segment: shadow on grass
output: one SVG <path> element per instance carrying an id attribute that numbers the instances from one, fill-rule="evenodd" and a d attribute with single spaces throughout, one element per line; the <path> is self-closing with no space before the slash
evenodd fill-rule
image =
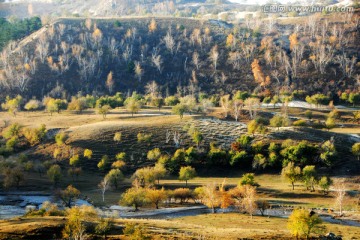
<path id="1" fill-rule="evenodd" d="M 274 189 L 264 188 L 260 188 L 262 187 L 258 188 L 259 192 L 266 194 L 271 197 L 280 198 L 296 199 L 309 198 L 332 198 L 332 196 L 328 195 L 324 195 L 320 193 L 312 192 L 297 192 L 299 191 L 295 189 L 293 192 L 286 192 Z"/>
<path id="2" fill-rule="evenodd" d="M 272 205 L 302 205 L 306 203 L 304 202 L 299 202 L 284 200 L 269 200 L 268 202 Z"/>

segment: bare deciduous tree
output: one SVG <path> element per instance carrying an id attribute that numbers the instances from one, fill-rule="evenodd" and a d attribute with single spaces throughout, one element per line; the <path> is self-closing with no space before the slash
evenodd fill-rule
<path id="1" fill-rule="evenodd" d="M 161 55 L 157 55 L 153 53 L 152 56 L 152 61 L 153 63 L 156 67 L 160 73 L 161 75 L 162 71 L 162 62 Z"/>
<path id="2" fill-rule="evenodd" d="M 248 109 L 250 116 L 251 119 L 254 119 L 256 117 L 257 111 L 260 107 L 260 100 L 257 98 L 247 98 L 244 103 L 245 103 L 245 105 Z"/>
<path id="3" fill-rule="evenodd" d="M 170 142 L 171 136 L 171 131 L 167 130 L 166 133 L 166 141 L 164 142 L 169 143 Z"/>
<path id="4" fill-rule="evenodd" d="M 246 212 L 250 214 L 251 218 L 252 218 L 257 209 L 256 198 L 256 188 L 250 185 L 244 185 L 243 188 L 243 192 L 242 207 Z"/>
<path id="5" fill-rule="evenodd" d="M 222 73 L 221 71 L 221 75 L 220 79 L 222 84 L 226 84 L 224 83 L 226 82 L 228 78 L 223 71 Z"/>
<path id="6" fill-rule="evenodd" d="M 325 45 L 321 44 L 319 41 L 311 45 L 313 51 L 313 55 L 309 56 L 312 61 L 316 69 L 318 70 L 323 74 L 325 73 L 325 69 L 326 67 L 332 59 L 333 57 L 334 52 L 333 48 L 329 45 Z"/>
<path id="7" fill-rule="evenodd" d="M 92 20 L 89 18 L 88 17 L 85 21 L 85 25 L 88 30 L 91 31 L 92 25 Z"/>
<path id="8" fill-rule="evenodd" d="M 253 57 L 255 52 L 256 46 L 255 44 L 243 44 L 241 49 L 242 51 L 242 56 L 248 64 L 251 61 Z"/>
<path id="9" fill-rule="evenodd" d="M 314 14 L 312 15 L 310 15 L 307 19 L 306 24 L 309 34 L 312 38 L 314 38 L 316 33 L 317 33 L 319 23 L 318 25 L 318 21 L 319 19 L 318 15 Z"/>
<path id="10" fill-rule="evenodd" d="M 134 71 L 135 75 L 138 79 L 138 80 L 140 83 L 143 75 L 143 69 L 142 69 L 140 64 L 139 62 L 135 62 L 135 67 Z"/>
<path id="11" fill-rule="evenodd" d="M 225 95 L 220 98 L 220 104 L 222 108 L 224 115 L 224 116 L 226 119 L 230 110 L 230 95 Z"/>
<path id="12" fill-rule="evenodd" d="M 195 28 L 190 36 L 190 41 L 193 46 L 195 45 L 195 43 L 199 44 L 202 49 L 202 46 L 201 31 L 201 30 L 196 28 L 196 30 Z"/>
<path id="13" fill-rule="evenodd" d="M 216 45 L 211 49 L 210 56 L 210 60 L 211 60 L 214 67 L 214 72 L 216 72 L 217 68 L 217 64 L 219 57 L 218 46 Z"/>
<path id="14" fill-rule="evenodd" d="M 241 66 L 241 61 L 242 57 L 240 52 L 236 51 L 237 52 L 229 52 L 229 56 L 228 61 L 232 65 L 235 70 L 240 70 Z"/>
<path id="15" fill-rule="evenodd" d="M 171 33 L 170 29 L 167 33 L 167 34 L 164 38 L 165 45 L 166 47 L 171 53 L 172 54 L 174 53 L 175 47 L 176 44 L 174 39 L 171 34 Z"/>
<path id="16" fill-rule="evenodd" d="M 236 99 L 232 101 L 232 106 L 231 111 L 232 109 L 232 114 L 236 121 L 237 122 L 239 117 L 241 114 L 242 109 L 244 105 L 242 100 L 241 100 Z"/>
<path id="17" fill-rule="evenodd" d="M 105 176 L 103 180 L 101 181 L 99 185 L 98 185 L 100 189 L 102 194 L 102 199 L 104 203 L 105 201 L 105 194 L 106 190 L 108 190 L 110 186 L 110 181 L 109 181 L 110 179 L 109 178 Z"/>
<path id="18" fill-rule="evenodd" d="M 173 140 L 176 148 L 179 148 L 182 144 L 183 140 L 182 139 L 182 135 L 178 132 L 175 131 L 174 133 Z"/>
<path id="19" fill-rule="evenodd" d="M 217 184 L 214 182 L 206 184 L 203 188 L 204 188 L 204 198 L 203 200 L 205 205 L 210 208 L 212 209 L 212 213 L 215 213 L 217 207 L 219 207 L 221 203 L 221 199 L 220 198 Z"/>
<path id="20" fill-rule="evenodd" d="M 292 49 L 291 58 L 292 56 L 292 76 L 293 78 L 297 77 L 297 74 L 299 66 L 303 57 L 304 49 L 304 45 L 300 44 L 296 44 Z"/>
<path id="21" fill-rule="evenodd" d="M 339 64 L 342 71 L 344 75 L 350 78 L 351 78 L 354 70 L 354 67 L 356 63 L 356 59 L 354 56 L 350 59 L 351 58 L 347 58 L 345 53 L 338 55 L 335 57 L 335 62 Z"/>
<path id="22" fill-rule="evenodd" d="M 82 87 L 90 87 L 89 86 L 89 84 L 88 84 L 91 77 L 95 76 L 96 63 L 96 59 L 91 57 L 88 58 L 84 57 L 85 58 L 80 58 L 80 60 L 78 63 L 79 67 L 79 71 L 80 77 L 86 84 L 84 85 L 83 83 Z"/>
<path id="23" fill-rule="evenodd" d="M 42 64 L 43 63 L 44 63 L 48 54 L 49 50 L 49 43 L 46 38 L 45 35 L 42 35 L 42 37 L 40 37 L 36 46 L 36 52 L 38 53 L 38 57 Z"/>
<path id="24" fill-rule="evenodd" d="M 18 89 L 22 92 L 24 92 L 26 89 L 28 85 L 28 83 L 30 79 L 30 78 L 26 72 L 24 71 L 22 71 L 17 74 L 17 78 L 16 85 Z"/>
<path id="25" fill-rule="evenodd" d="M 200 58 L 199 59 L 199 55 L 196 51 L 193 53 L 192 60 L 192 61 L 195 66 L 198 71 L 201 65 Z"/>
<path id="26" fill-rule="evenodd" d="M 115 83 L 113 77 L 113 73 L 114 72 L 110 71 L 107 77 L 106 84 L 106 85 L 108 89 L 110 94 L 112 94 Z"/>
<path id="27" fill-rule="evenodd" d="M 71 46 L 72 51 L 72 55 L 74 56 L 78 63 L 80 62 L 82 57 L 82 53 L 84 52 L 84 47 L 83 47 L 79 45 L 76 44 Z"/>
<path id="28" fill-rule="evenodd" d="M 358 75 L 355 75 L 354 79 L 355 77 L 355 85 L 358 86 L 358 87 L 360 91 L 360 74 L 356 74 Z"/>
<path id="29" fill-rule="evenodd" d="M 339 211 L 339 215 L 342 216 L 343 210 L 343 206 L 346 193 L 346 190 L 345 185 L 343 181 L 338 181 L 334 186 L 334 190 L 336 198 L 335 203 L 336 207 L 338 207 Z"/>
<path id="30" fill-rule="evenodd" d="M 110 53 L 112 58 L 113 59 L 118 56 L 118 49 L 119 45 L 114 37 L 113 36 L 110 40 L 109 45 L 108 43 Z"/>
<path id="31" fill-rule="evenodd" d="M 69 50 L 69 45 L 64 41 L 62 41 L 60 45 L 61 49 L 63 53 L 63 54 L 67 54 L 67 53 Z"/>
<path id="32" fill-rule="evenodd" d="M 157 83 L 154 81 L 153 81 L 149 83 L 145 86 L 146 93 L 150 95 L 153 99 L 157 97 L 159 92 L 159 88 Z"/>
<path id="33" fill-rule="evenodd" d="M 62 73 L 68 70 L 69 70 L 71 64 L 70 59 L 71 59 L 69 54 L 64 54 L 59 56 L 59 64 L 61 72 Z"/>
<path id="34" fill-rule="evenodd" d="M 57 30 L 61 37 L 62 36 L 63 36 L 65 32 L 66 28 L 66 25 L 64 24 L 58 24 L 57 29 Z"/>
<path id="35" fill-rule="evenodd" d="M 131 58 L 133 50 L 133 46 L 131 45 L 132 46 L 127 45 L 122 55 L 125 62 L 129 62 L 129 61 Z"/>

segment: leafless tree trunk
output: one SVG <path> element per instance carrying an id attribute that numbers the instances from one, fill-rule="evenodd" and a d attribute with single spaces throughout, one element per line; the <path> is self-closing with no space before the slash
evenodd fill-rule
<path id="1" fill-rule="evenodd" d="M 169 143 L 171 138 L 171 131 L 167 130 L 166 133 L 166 143 Z"/>
<path id="2" fill-rule="evenodd" d="M 115 38 L 113 37 L 112 37 L 108 46 L 109 46 L 109 50 L 112 58 L 113 59 L 118 56 L 118 49 L 119 45 L 117 43 Z"/>
<path id="3" fill-rule="evenodd" d="M 272 53 L 270 49 L 267 49 L 264 54 L 264 58 L 267 64 L 271 66 L 269 67 L 272 67 L 273 61 Z"/>
<path id="4" fill-rule="evenodd" d="M 33 76 L 35 74 L 37 67 L 36 59 L 34 57 L 33 59 L 29 61 L 30 68 L 30 72 Z"/>
<path id="5" fill-rule="evenodd" d="M 135 75 L 138 79 L 139 82 L 141 82 L 141 79 L 143 75 L 143 69 L 142 69 L 140 64 L 139 62 L 135 62 L 135 70 L 134 68 Z"/>
<path id="6" fill-rule="evenodd" d="M 312 39 L 313 38 L 314 38 L 317 32 L 318 26 L 318 16 L 314 15 L 310 15 L 307 20 L 306 23 L 309 33 Z"/>
<path id="7" fill-rule="evenodd" d="M 257 209 L 256 198 L 256 191 L 255 187 L 249 185 L 245 185 L 244 187 L 244 191 L 243 192 L 244 196 L 242 200 L 242 207 L 246 212 L 250 214 L 251 218 L 252 218 Z"/>
<path id="8" fill-rule="evenodd" d="M 133 48 L 131 44 L 130 48 L 128 44 L 123 52 L 122 56 L 123 56 L 124 61 L 128 63 L 131 58 L 133 50 Z"/>
<path id="9" fill-rule="evenodd" d="M 267 34 L 268 33 L 269 33 L 273 32 L 275 24 L 276 24 L 276 19 L 274 17 L 270 17 L 266 23 Z"/>
<path id="10" fill-rule="evenodd" d="M 256 47 L 256 45 L 254 44 L 246 44 L 244 45 L 243 45 L 241 49 L 242 51 L 242 55 L 246 62 L 247 63 L 249 63 L 252 59 L 253 58 Z"/>
<path id="11" fill-rule="evenodd" d="M 232 106 L 232 114 L 234 117 L 237 123 L 239 116 L 241 115 L 242 107 L 243 109 L 243 104 L 242 100 L 239 100 L 235 99 L 234 101 L 233 99 Z"/>
<path id="12" fill-rule="evenodd" d="M 211 49 L 210 56 L 210 60 L 212 61 L 214 68 L 214 72 L 216 72 L 217 68 L 217 64 L 219 57 L 218 46 L 216 45 Z"/>
<path id="13" fill-rule="evenodd" d="M 180 133 L 175 131 L 174 133 L 173 140 L 176 148 L 178 148 L 182 145 L 183 139 L 182 141 L 182 137 Z"/>
<path id="14" fill-rule="evenodd" d="M 316 69 L 320 71 L 321 75 L 325 73 L 325 69 L 326 67 L 332 59 L 333 57 L 334 51 L 330 45 L 324 46 L 326 45 L 323 45 L 319 42 L 318 42 L 314 44 L 312 48 L 313 50 L 313 55 L 310 57 Z"/>
<path id="15" fill-rule="evenodd" d="M 109 188 L 109 184 L 110 184 L 109 178 L 105 177 L 104 178 L 101 182 L 100 181 L 99 188 L 101 189 L 102 195 L 102 199 L 104 203 L 105 201 L 105 194 L 106 190 L 110 189 Z"/>
<path id="16" fill-rule="evenodd" d="M 356 74 L 358 75 L 355 75 L 354 79 L 355 77 L 355 86 L 358 86 L 359 91 L 360 89 L 360 74 Z"/>
<path id="17" fill-rule="evenodd" d="M 356 59 L 354 55 L 352 59 L 347 58 L 345 53 L 341 54 L 343 55 L 337 55 L 335 58 L 335 62 L 339 64 L 342 71 L 344 75 L 350 78 L 351 78 L 353 73 L 355 64 L 356 64 Z"/>
<path id="18" fill-rule="evenodd" d="M 171 33 L 170 29 L 167 33 L 167 34 L 164 38 L 165 45 L 166 47 L 171 53 L 172 55 L 174 52 L 175 46 L 176 44 L 174 39 L 171 34 Z"/>
<path id="19" fill-rule="evenodd" d="M 275 78 L 277 80 L 277 84 L 280 85 L 280 81 L 279 77 L 280 75 L 278 71 L 279 70 L 274 70 L 273 72 L 272 70 L 271 76 Z"/>
<path id="20" fill-rule="evenodd" d="M 80 63 L 81 59 L 82 59 L 82 55 L 84 51 L 84 48 L 82 46 L 78 45 L 72 45 L 71 47 L 72 51 L 72 55 L 74 56 L 78 63 Z"/>
<path id="21" fill-rule="evenodd" d="M 227 82 L 228 76 L 226 76 L 224 72 L 221 72 L 221 79 L 220 77 L 222 84 L 225 84 L 226 80 Z"/>
<path id="22" fill-rule="evenodd" d="M 225 95 L 220 98 L 220 104 L 223 110 L 224 116 L 226 118 L 227 118 L 230 108 L 230 95 Z"/>
<path id="23" fill-rule="evenodd" d="M 339 216 L 342 216 L 343 212 L 343 206 L 346 193 L 346 190 L 345 185 L 343 181 L 340 181 L 334 185 L 334 189 L 336 198 L 335 205 L 338 207 L 339 211 Z"/>
<path id="24" fill-rule="evenodd" d="M 229 52 L 229 56 L 228 61 L 232 65 L 235 70 L 240 70 L 241 66 L 241 60 L 242 56 L 241 56 L 240 52 L 236 51 L 237 52 Z"/>
<path id="25" fill-rule="evenodd" d="M 48 54 L 49 50 L 49 43 L 45 37 L 41 37 L 38 42 L 36 46 L 36 52 L 38 53 L 38 57 L 42 64 L 43 63 L 44 63 Z"/>
<path id="26" fill-rule="evenodd" d="M 63 36 L 65 32 L 66 28 L 66 25 L 64 24 L 58 24 L 57 29 L 57 30 L 61 37 L 62 36 Z"/>
<path id="27" fill-rule="evenodd" d="M 148 83 L 145 87 L 147 95 L 148 93 L 152 98 L 156 98 L 158 95 L 159 88 L 157 83 L 154 81 L 150 82 L 152 83 Z"/>
<path id="28" fill-rule="evenodd" d="M 161 68 L 162 62 L 161 55 L 157 55 L 153 53 L 152 56 L 152 61 L 154 65 L 155 65 L 161 75 L 162 72 L 162 66 Z"/>
<path id="29" fill-rule="evenodd" d="M 69 70 L 71 64 L 70 61 L 71 58 L 69 54 L 64 54 L 59 56 L 59 62 L 61 73 L 63 73 L 68 70 Z"/>
<path id="30" fill-rule="evenodd" d="M 296 44 L 292 49 L 292 54 L 291 52 L 292 60 L 292 77 L 297 77 L 297 74 L 299 66 L 303 57 L 304 49 L 304 45 L 300 44 Z"/>
<path id="31" fill-rule="evenodd" d="M 257 98 L 247 98 L 245 101 L 245 105 L 248 109 L 250 116 L 251 119 L 254 119 L 256 117 L 257 111 L 260 107 L 260 100 Z"/>

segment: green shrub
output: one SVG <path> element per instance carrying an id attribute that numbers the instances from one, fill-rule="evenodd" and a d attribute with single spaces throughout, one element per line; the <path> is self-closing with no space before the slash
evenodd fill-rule
<path id="1" fill-rule="evenodd" d="M 255 177 L 253 173 L 247 173 L 243 175 L 242 176 L 239 182 L 239 185 L 244 185 L 259 186 L 259 184 L 255 181 Z"/>
<path id="2" fill-rule="evenodd" d="M 138 133 L 137 136 L 138 142 L 150 142 L 152 135 L 153 134 Z"/>
<path id="3" fill-rule="evenodd" d="M 165 105 L 168 106 L 174 106 L 180 102 L 178 98 L 175 96 L 170 96 L 166 98 L 165 99 Z"/>
<path id="4" fill-rule="evenodd" d="M 58 146 L 62 146 L 68 138 L 68 136 L 65 132 L 61 132 L 57 134 L 56 134 L 55 138 L 55 142 L 56 142 Z"/>
<path id="5" fill-rule="evenodd" d="M 298 127 L 303 126 L 307 126 L 307 124 L 306 120 L 299 119 L 301 120 L 294 121 L 293 124 L 295 126 L 300 126 Z"/>

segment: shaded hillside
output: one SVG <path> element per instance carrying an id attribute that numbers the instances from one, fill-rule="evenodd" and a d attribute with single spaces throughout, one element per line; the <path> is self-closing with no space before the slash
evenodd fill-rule
<path id="1" fill-rule="evenodd" d="M 350 15 L 339 20 L 334 16 L 323 19 L 319 16 L 303 17 L 297 25 L 285 25 L 280 21 L 274 22 L 269 30 L 269 22 L 254 19 L 239 26 L 234 26 L 218 21 L 204 21 L 180 18 L 92 19 L 62 19 L 23 40 L 16 49 L 5 49 L 2 59 L 2 69 L 1 80 L 3 92 L 15 94 L 19 93 L 28 97 L 36 96 L 40 98 L 48 94 L 59 97 L 73 95 L 80 91 L 84 94 L 90 93 L 98 95 L 112 93 L 119 91 L 124 93 L 134 91 L 144 92 L 145 84 L 154 80 L 161 86 L 163 94 L 195 95 L 202 91 L 212 94 L 220 94 L 231 93 L 239 89 L 254 91 L 267 95 L 276 93 L 281 89 L 289 91 L 299 89 L 309 93 L 320 92 L 333 96 L 340 91 L 357 91 L 359 87 L 359 32 L 357 31 L 358 15 Z M 110 86 L 106 84 L 107 76 L 112 71 L 114 83 Z"/>

